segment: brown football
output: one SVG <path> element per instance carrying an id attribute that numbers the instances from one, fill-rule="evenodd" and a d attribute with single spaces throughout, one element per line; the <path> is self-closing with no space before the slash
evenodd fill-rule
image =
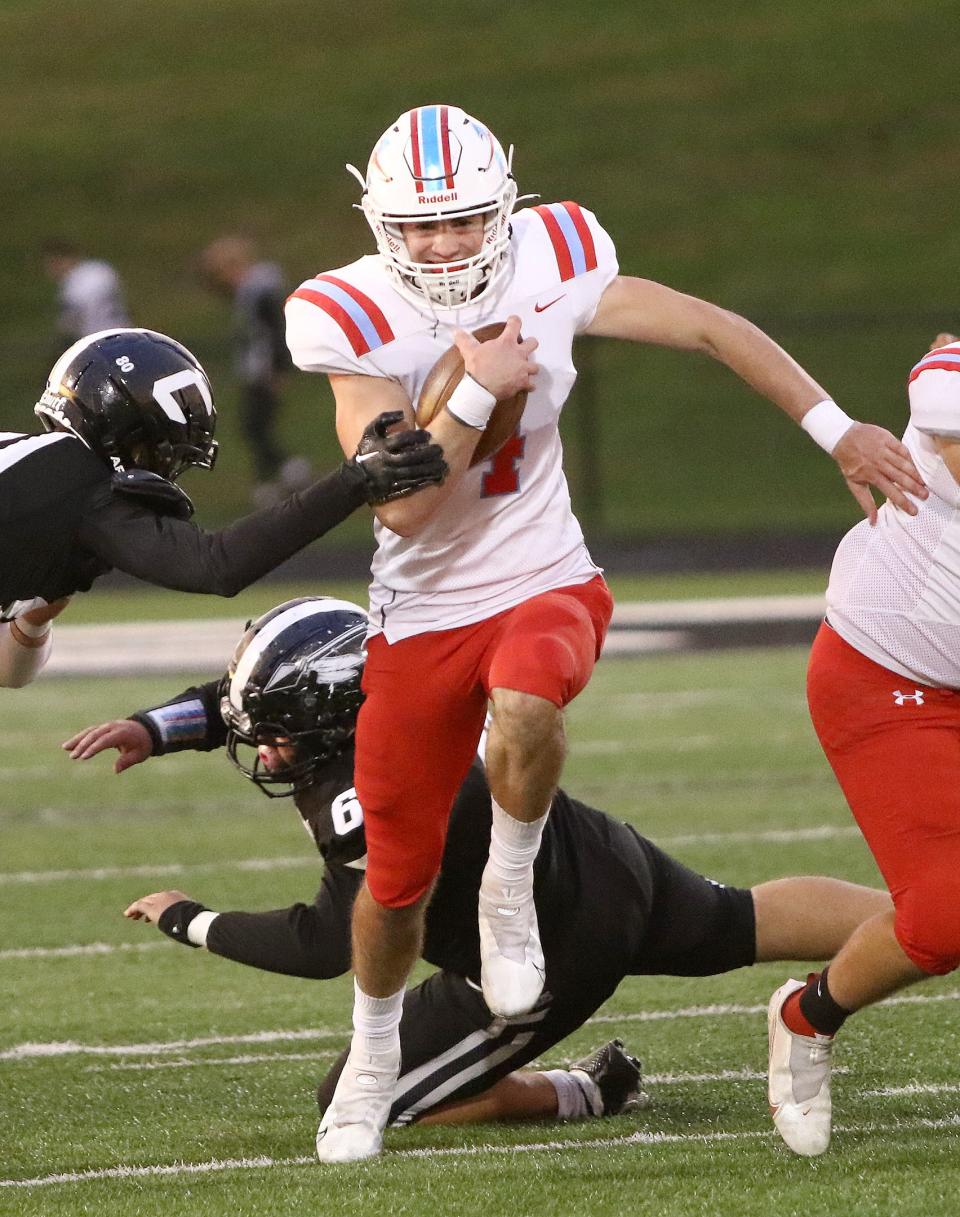
<path id="1" fill-rule="evenodd" d="M 440 358 L 428 373 L 420 393 L 415 414 L 417 425 L 426 428 L 445 406 L 464 374 L 464 364 L 458 348 L 454 344 Z M 471 467 L 492 457 L 513 434 L 522 416 L 527 398 L 527 391 L 521 391 L 513 396 L 497 402 L 471 459 Z M 474 334 L 478 341 L 484 342 L 498 337 L 505 327 L 505 323 L 495 323 L 477 329 Z"/>

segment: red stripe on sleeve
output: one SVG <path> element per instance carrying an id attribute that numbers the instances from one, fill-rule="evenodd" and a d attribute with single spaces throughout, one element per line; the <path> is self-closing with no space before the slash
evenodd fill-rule
<path id="1" fill-rule="evenodd" d="M 423 192 L 422 167 L 421 162 L 418 123 L 418 112 L 415 108 L 411 113 L 410 119 L 411 127 L 411 144 L 413 160 L 413 172 L 416 183 L 416 190 L 418 194 Z"/>
<path id="2" fill-rule="evenodd" d="M 583 245 L 587 272 L 594 269 L 598 266 L 595 244 L 587 222 L 579 205 L 570 201 L 564 201 L 562 205 L 571 218 Z"/>
<path id="3" fill-rule="evenodd" d="M 383 312 L 372 299 L 349 282 L 328 274 L 322 274 L 315 277 L 319 281 L 328 282 L 345 292 L 362 308 L 374 326 L 378 335 L 383 343 L 392 342 L 395 336 Z"/>
<path id="4" fill-rule="evenodd" d="M 294 292 L 290 298 L 303 299 L 319 307 L 335 320 L 347 336 L 355 355 L 361 356 L 369 352 L 369 347 L 362 333 L 342 306 L 325 294 L 301 287 Z"/>
<path id="5" fill-rule="evenodd" d="M 935 369 L 960 372 L 960 364 L 954 362 L 942 361 L 934 358 L 923 362 L 912 370 L 908 383 L 912 383 L 921 373 L 927 370 Z"/>
<path id="6" fill-rule="evenodd" d="M 566 281 L 574 277 L 574 268 L 567 243 L 559 224 L 547 205 L 541 205 L 532 209 L 541 217 L 552 243 L 560 272 L 561 281 Z"/>
<path id="7" fill-rule="evenodd" d="M 453 172 L 450 145 L 448 117 L 448 107 L 440 106 L 440 123 L 441 143 L 446 186 L 449 190 L 454 188 Z"/>

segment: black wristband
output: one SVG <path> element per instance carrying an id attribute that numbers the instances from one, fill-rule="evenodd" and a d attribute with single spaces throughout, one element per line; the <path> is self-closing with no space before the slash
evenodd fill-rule
<path id="1" fill-rule="evenodd" d="M 145 728 L 151 739 L 153 750 L 153 755 L 163 755 L 165 751 L 162 737 L 150 715 L 149 711 L 139 711 L 127 716 L 129 720 L 136 722 Z"/>
<path id="2" fill-rule="evenodd" d="M 161 914 L 157 924 L 159 929 L 169 937 L 188 946 L 195 947 L 199 945 L 191 942 L 187 936 L 188 929 L 191 922 L 197 915 L 208 910 L 206 906 L 198 902 L 187 900 L 182 900 L 171 905 Z"/>

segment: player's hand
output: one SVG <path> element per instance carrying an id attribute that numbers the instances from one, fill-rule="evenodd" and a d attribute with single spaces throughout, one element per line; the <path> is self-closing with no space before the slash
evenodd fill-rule
<path id="1" fill-rule="evenodd" d="M 854 423 L 841 438 L 832 452 L 853 496 L 860 505 L 872 526 L 877 521 L 877 509 L 871 486 L 887 497 L 893 505 L 911 515 L 917 515 L 918 507 L 907 496 L 911 494 L 922 500 L 927 498 L 928 491 L 917 470 L 908 449 L 888 430 L 872 424 Z"/>
<path id="2" fill-rule="evenodd" d="M 957 336 L 947 332 L 940 332 L 933 340 L 928 349 L 930 352 L 941 347 L 949 345 L 958 341 Z"/>
<path id="3" fill-rule="evenodd" d="M 62 743 L 61 747 L 70 753 L 71 760 L 86 760 L 110 748 L 116 748 L 119 754 L 114 765 L 114 772 L 120 774 L 125 770 L 148 759 L 153 753 L 153 742 L 148 731 L 140 722 L 126 719 L 112 721 L 86 728 Z"/>
<path id="4" fill-rule="evenodd" d="M 391 428 L 404 422 L 405 416 L 401 410 L 381 414 L 365 428 L 354 457 L 346 466 L 358 470 L 364 480 L 367 499 L 371 504 L 380 504 L 407 496 L 429 485 L 442 483 L 448 471 L 441 447 L 433 441 L 429 432 L 421 429 L 389 432 Z"/>
<path id="5" fill-rule="evenodd" d="M 521 391 L 533 391 L 539 366 L 530 358 L 540 343 L 533 337 L 519 342 L 521 325 L 519 317 L 511 315 L 499 337 L 481 343 L 467 331 L 460 329 L 453 334 L 454 342 L 463 359 L 466 372 L 499 401 L 508 399 Z"/>
<path id="6" fill-rule="evenodd" d="M 192 898 L 177 890 L 171 890 L 149 894 L 131 903 L 124 911 L 123 916 L 135 920 L 145 920 L 152 924 L 157 925 L 161 916 L 165 910 L 174 904 L 184 901 L 191 901 Z"/>
<path id="7" fill-rule="evenodd" d="M 21 615 L 24 620 L 34 626 L 39 626 L 50 622 L 62 612 L 69 603 L 71 597 L 64 597 L 49 604 L 28 610 Z"/>

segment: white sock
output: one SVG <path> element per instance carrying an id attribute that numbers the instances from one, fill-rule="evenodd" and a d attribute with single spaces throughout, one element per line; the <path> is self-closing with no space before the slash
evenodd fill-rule
<path id="1" fill-rule="evenodd" d="M 549 1070 L 543 1074 L 551 1083 L 556 1091 L 558 1103 L 557 1118 L 561 1120 L 573 1120 L 586 1118 L 596 1114 L 588 1101 L 587 1094 L 575 1075 L 566 1070 Z"/>
<path id="2" fill-rule="evenodd" d="M 366 1054 L 378 1054 L 399 1051 L 399 1028 L 405 989 L 384 998 L 372 997 L 363 992 L 355 978 L 354 985 L 355 997 L 353 1015 L 354 1034 L 351 1049 Z"/>
<path id="3" fill-rule="evenodd" d="M 507 888 L 529 886 L 532 882 L 532 868 L 540 847 L 542 833 L 548 817 L 548 811 L 532 822 L 524 822 L 514 818 L 492 798 L 492 826 L 489 856 L 484 873 L 484 880 L 493 880 Z"/>

